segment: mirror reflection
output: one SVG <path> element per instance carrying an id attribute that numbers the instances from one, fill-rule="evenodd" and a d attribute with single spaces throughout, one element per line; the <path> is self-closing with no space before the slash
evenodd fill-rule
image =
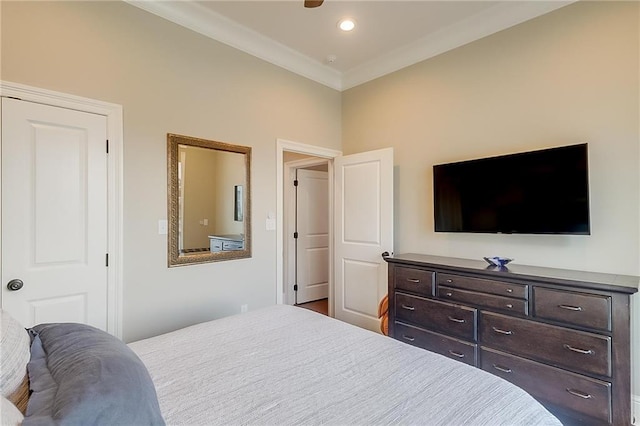
<path id="1" fill-rule="evenodd" d="M 177 135 L 168 134 L 169 164 L 169 266 L 174 266 L 239 258 L 251 257 L 249 229 L 250 231 L 249 170 L 251 148 Z"/>

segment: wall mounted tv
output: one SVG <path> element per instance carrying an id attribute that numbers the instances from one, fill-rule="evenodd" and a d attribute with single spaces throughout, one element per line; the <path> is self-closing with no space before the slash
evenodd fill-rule
<path id="1" fill-rule="evenodd" d="M 435 232 L 446 232 L 526 234 L 570 234 L 589 235 L 590 230 L 588 170 L 588 154 L 587 143 L 535 151 L 438 165 L 433 165 Z"/>

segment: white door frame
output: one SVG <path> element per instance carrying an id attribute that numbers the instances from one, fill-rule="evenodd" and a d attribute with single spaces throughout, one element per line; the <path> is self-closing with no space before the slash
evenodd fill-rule
<path id="1" fill-rule="evenodd" d="M 295 226 L 295 220 L 291 220 L 296 214 L 296 200 L 293 180 L 295 179 L 297 170 L 315 166 L 327 164 L 327 168 L 329 169 L 330 160 L 326 158 L 315 158 L 303 159 L 284 163 L 284 175 L 288 180 L 283 181 L 284 187 L 284 200 L 283 207 L 284 217 L 283 228 L 284 232 L 283 237 L 284 242 L 283 251 L 284 264 L 283 266 L 285 282 L 293 282 L 295 279 L 295 269 L 296 249 L 293 234 L 296 231 Z M 295 298 L 295 294 L 289 284 L 284 287 L 284 304 L 294 305 Z M 332 201 L 327 199 L 330 207 Z M 332 211 L 328 211 L 328 215 L 332 215 Z M 329 302 L 330 306 L 332 301 L 330 297 Z M 329 230 L 329 236 L 331 236 L 331 230 Z"/>
<path id="2" fill-rule="evenodd" d="M 108 199 L 108 232 L 109 264 L 107 270 L 107 331 L 113 335 L 121 339 L 123 334 L 122 315 L 123 281 L 122 277 L 123 265 L 123 180 L 122 158 L 123 154 L 123 127 L 122 106 L 110 103 L 6 81 L 0 81 L 0 96 L 17 98 L 26 101 L 102 115 L 107 118 L 107 135 L 109 142 L 107 195 Z"/>
<path id="3" fill-rule="evenodd" d="M 333 205 L 333 158 L 342 155 L 341 151 L 299 143 L 282 139 L 277 139 L 276 144 L 276 157 L 277 161 L 276 168 L 277 195 L 276 206 L 276 220 L 277 224 L 276 241 L 276 304 L 284 304 L 284 276 L 285 272 L 284 265 L 284 234 L 287 230 L 284 226 L 284 179 L 285 173 L 284 158 L 284 152 L 293 152 L 328 159 L 329 211 L 329 300 L 333 301 L 333 288 L 334 284 L 333 273 Z M 334 316 L 332 303 L 329 303 L 329 316 Z"/>

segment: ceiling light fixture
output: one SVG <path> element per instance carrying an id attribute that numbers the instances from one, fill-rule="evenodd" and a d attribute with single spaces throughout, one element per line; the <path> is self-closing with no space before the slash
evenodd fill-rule
<path id="1" fill-rule="evenodd" d="M 355 27 L 356 26 L 355 22 L 356 21 L 351 18 L 344 18 L 338 22 L 338 27 L 343 31 L 347 32 L 352 31 Z"/>

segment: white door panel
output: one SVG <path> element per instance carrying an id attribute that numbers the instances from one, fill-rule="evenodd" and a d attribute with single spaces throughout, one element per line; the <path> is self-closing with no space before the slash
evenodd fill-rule
<path id="1" fill-rule="evenodd" d="M 87 323 L 86 307 L 87 303 L 87 293 L 73 295 L 56 297 L 55 296 L 38 300 L 33 300 L 29 301 L 30 308 L 32 316 L 31 321 L 35 324 L 54 322 L 70 322 Z"/>
<path id="2" fill-rule="evenodd" d="M 297 225 L 298 237 L 296 241 L 297 265 L 297 304 L 303 303 L 328 297 L 328 272 L 329 268 L 328 249 L 329 238 L 328 177 L 327 172 L 298 169 L 297 174 L 298 185 L 296 189 L 297 193 Z"/>
<path id="3" fill-rule="evenodd" d="M 343 243 L 380 245 L 381 211 L 380 189 L 377 184 L 380 180 L 381 164 L 377 161 L 368 161 L 363 163 L 347 164 L 342 166 L 343 180 L 343 201 L 344 205 L 343 216 Z"/>
<path id="4" fill-rule="evenodd" d="M 106 331 L 107 323 L 107 190 L 106 117 L 99 115 L 11 99 L 2 98 L 2 306 L 27 327 L 38 323 L 71 321 L 88 323 Z M 11 279 L 21 279 L 25 284 L 19 291 L 10 291 L 6 286 Z"/>
<path id="5" fill-rule="evenodd" d="M 32 122 L 30 127 L 33 136 L 31 150 L 33 160 L 32 192 L 28 191 L 33 198 L 34 228 L 34 248 L 35 254 L 34 265 L 69 263 L 86 263 L 87 216 L 86 165 L 86 151 L 85 136 L 82 129 L 56 126 Z"/>
<path id="6" fill-rule="evenodd" d="M 378 279 L 379 262 L 366 262 L 350 259 L 343 259 L 343 282 L 350 284 L 344 287 L 344 294 L 343 307 L 344 311 L 359 314 L 366 317 L 377 317 L 377 306 L 379 299 L 378 291 L 373 289 L 370 283 L 376 283 Z"/>
<path id="7" fill-rule="evenodd" d="M 379 320 L 377 316 L 378 301 L 387 293 L 387 266 L 381 255 L 384 251 L 393 252 L 393 148 L 379 150 L 335 158 L 335 289 L 335 316 L 339 319 L 375 331 L 379 330 Z"/>

